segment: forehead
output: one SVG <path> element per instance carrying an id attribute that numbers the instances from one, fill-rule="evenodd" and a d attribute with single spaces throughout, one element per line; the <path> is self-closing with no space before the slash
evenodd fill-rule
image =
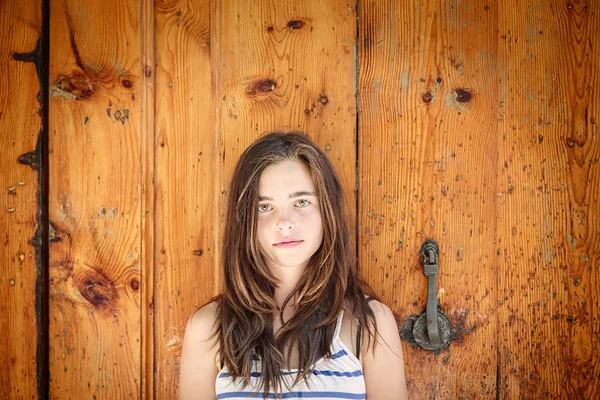
<path id="1" fill-rule="evenodd" d="M 314 191 L 314 184 L 310 172 L 307 166 L 300 161 L 285 160 L 278 163 L 268 166 L 261 174 L 259 182 L 259 195 L 277 195 L 275 192 L 284 191 L 286 196 L 293 191 L 306 190 Z"/>

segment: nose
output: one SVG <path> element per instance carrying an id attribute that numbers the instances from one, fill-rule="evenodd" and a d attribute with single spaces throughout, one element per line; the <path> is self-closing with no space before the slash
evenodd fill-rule
<path id="1" fill-rule="evenodd" d="M 277 231 L 293 230 L 295 226 L 295 225 L 289 218 L 286 214 L 282 214 L 278 220 L 276 224 Z"/>

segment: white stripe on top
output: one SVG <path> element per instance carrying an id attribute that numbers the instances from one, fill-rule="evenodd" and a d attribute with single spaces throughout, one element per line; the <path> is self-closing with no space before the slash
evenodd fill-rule
<path id="1" fill-rule="evenodd" d="M 269 393 L 266 398 L 273 399 L 294 399 L 309 398 L 315 400 L 348 399 L 366 399 L 366 390 L 362 367 L 361 363 L 342 341 L 339 336 L 343 317 L 343 309 L 337 320 L 331 347 L 332 358 L 322 358 L 316 363 L 312 372 L 307 379 L 308 383 L 301 379 L 296 386 L 292 386 L 299 369 L 282 370 L 282 375 L 288 387 L 284 386 L 282 394 Z M 234 381 L 226 367 L 221 370 L 217 376 L 215 385 L 217 400 L 224 399 L 245 399 L 252 398 L 261 399 L 265 396 L 262 391 L 258 392 L 258 386 L 261 368 L 260 360 L 253 361 L 250 382 L 249 386 L 244 386 L 241 379 Z"/>

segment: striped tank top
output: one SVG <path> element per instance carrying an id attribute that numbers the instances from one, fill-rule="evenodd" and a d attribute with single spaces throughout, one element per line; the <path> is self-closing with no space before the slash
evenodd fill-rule
<path id="1" fill-rule="evenodd" d="M 308 383 L 301 379 L 296 385 L 292 386 L 298 373 L 298 369 L 282 370 L 283 379 L 288 385 L 284 385 L 282 395 L 271 393 L 267 395 L 267 399 L 296 399 L 309 398 L 315 400 L 346 399 L 366 399 L 366 387 L 361 363 L 342 341 L 340 337 L 340 333 L 343 314 L 343 309 L 337 320 L 331 347 L 331 358 L 324 357 L 317 361 L 312 372 L 307 379 Z M 249 386 L 244 386 L 242 379 L 233 380 L 226 367 L 218 373 L 215 386 L 217 400 L 224 399 L 244 399 L 253 398 L 260 399 L 264 398 L 264 393 L 257 391 L 260 374 L 260 360 L 254 360 Z"/>

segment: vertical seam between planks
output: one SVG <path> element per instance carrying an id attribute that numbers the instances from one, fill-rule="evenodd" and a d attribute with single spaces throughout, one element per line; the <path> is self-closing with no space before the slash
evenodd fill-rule
<path id="1" fill-rule="evenodd" d="M 217 9 L 215 2 L 211 0 L 209 6 L 209 20 L 210 33 L 209 37 L 210 61 L 210 84 L 213 89 L 211 92 L 213 101 L 216 103 L 211 105 L 211 110 L 213 134 L 212 148 L 213 166 L 213 201 L 212 205 L 213 209 L 213 221 L 211 229 L 211 244 L 213 253 L 211 264 L 211 297 L 215 295 L 216 261 L 215 256 L 216 252 L 215 243 L 216 245 L 215 235 L 217 223 L 217 218 L 214 211 L 218 209 L 215 202 L 216 182 L 215 173 L 214 175 L 216 162 L 215 163 L 217 129 L 216 124 L 218 120 L 215 106 L 218 104 L 218 87 L 214 78 L 214 66 L 215 60 L 214 53 L 216 53 L 214 42 L 214 38 L 216 18 L 218 14 L 215 10 Z"/>
<path id="2" fill-rule="evenodd" d="M 498 346 L 497 347 L 497 359 L 496 380 L 496 399 L 499 400 L 502 398 L 501 395 L 501 375 L 500 358 L 500 354 Z"/>
<path id="3" fill-rule="evenodd" d="M 214 24 L 211 20 L 211 25 L 214 29 L 214 39 L 211 31 L 211 66 L 214 70 L 211 74 L 211 79 L 214 83 L 215 87 L 215 102 L 213 110 L 215 120 L 214 125 L 213 155 L 214 159 L 213 168 L 214 187 L 213 202 L 215 223 L 213 225 L 214 232 L 213 237 L 213 263 L 212 286 L 212 297 L 216 296 L 220 292 L 221 280 L 222 256 L 219 252 L 222 247 L 220 240 L 222 236 L 222 228 L 220 220 L 223 211 L 221 205 L 222 201 L 221 188 L 223 185 L 223 178 L 222 147 L 220 141 L 220 135 L 222 131 L 221 120 L 222 78 L 222 58 L 220 48 L 222 17 L 223 15 L 221 2 L 211 2 L 214 6 L 213 12 Z"/>
<path id="4" fill-rule="evenodd" d="M 140 113 L 139 117 L 140 131 L 140 152 L 139 156 L 140 170 L 140 174 L 139 178 L 141 183 L 141 187 L 144 188 L 145 178 L 145 172 L 143 159 L 144 157 L 143 137 L 146 133 L 146 129 L 144 129 L 143 107 L 146 98 L 141 88 L 145 85 L 144 62 L 143 52 L 144 46 L 144 35 L 139 38 L 139 49 L 140 61 L 139 65 L 140 71 Z M 144 391 L 144 386 L 146 383 L 144 377 L 145 366 L 144 363 L 145 359 L 144 354 L 145 349 L 144 332 L 145 328 L 143 314 L 143 308 L 146 301 L 141 301 L 141 308 L 139 317 L 140 331 L 140 357 L 141 363 L 139 373 L 139 380 L 140 384 L 139 399 L 141 399 Z M 140 199 L 142 203 L 142 207 L 140 207 L 140 235 L 139 239 L 140 259 L 140 286 L 142 293 L 147 289 L 144 283 L 145 277 L 143 273 L 144 258 L 143 256 L 144 252 L 143 248 L 144 240 L 144 206 L 145 204 L 144 198 L 141 194 Z M 141 0 L 140 10 L 138 23 L 139 31 L 143 32 L 142 28 L 144 20 L 144 1 Z M 144 299 L 143 294 L 140 298 Z"/>
<path id="5" fill-rule="evenodd" d="M 359 74 L 360 76 L 359 61 L 360 57 L 359 52 L 359 0 L 356 0 L 355 12 L 356 14 L 356 28 L 355 51 L 355 112 L 356 116 L 355 135 L 355 155 L 356 159 L 355 166 L 355 172 L 356 176 L 355 185 L 355 259 L 357 274 L 360 274 L 359 255 L 359 206 L 360 208 L 359 199 L 359 142 L 360 138 L 359 125 Z"/>
<path id="6" fill-rule="evenodd" d="M 496 320 L 496 331 L 495 335 L 496 343 L 495 342 L 497 356 L 496 381 L 496 399 L 498 400 L 502 399 L 501 389 L 502 390 L 501 384 L 502 384 L 501 378 L 502 372 L 501 361 L 500 338 L 500 325 L 498 319 L 498 313 L 494 312 Z M 498 139 L 499 135 L 500 123 L 498 119 L 496 119 L 496 144 L 497 142 L 496 151 L 496 172 L 498 171 L 499 158 Z M 500 278 L 498 265 L 496 266 L 494 272 L 495 272 L 496 290 L 496 302 L 498 301 L 499 297 Z M 496 32 L 499 32 L 500 24 L 500 13 L 499 9 L 501 2 L 497 2 L 495 7 L 496 11 Z M 500 96 L 498 76 L 498 68 L 496 68 L 495 86 L 495 92 Z M 495 48 L 496 57 L 498 57 L 499 39 L 499 34 L 496 33 Z M 494 236 L 497 235 L 498 220 L 494 217 Z M 496 173 L 495 185 L 497 188 L 498 181 L 498 177 Z M 498 205 L 495 201 L 495 207 L 497 211 Z"/>
<path id="7" fill-rule="evenodd" d="M 152 298 L 151 303 L 153 306 L 152 319 L 153 333 L 152 331 L 153 343 L 153 361 L 152 359 L 153 372 L 152 399 L 157 399 L 158 387 L 156 372 L 157 348 L 156 350 L 157 330 L 158 324 L 156 316 L 156 312 L 154 312 L 156 287 L 155 271 L 156 249 L 156 161 L 156 125 L 155 121 L 156 113 L 156 97 L 155 95 L 156 85 L 156 25 L 155 12 L 156 10 L 154 1 L 149 1 L 151 14 L 152 28 L 152 40 L 151 44 L 152 50 L 152 88 L 153 92 L 152 101 L 152 111 L 151 115 L 152 121 L 152 150 L 153 154 L 152 159 L 153 163 L 152 178 L 152 188 L 153 192 L 152 201 L 152 226 L 153 232 L 151 245 L 153 250 L 152 271 L 151 277 L 152 283 Z"/>
<path id="8" fill-rule="evenodd" d="M 38 278 L 41 282 L 41 287 L 36 300 L 39 311 L 37 358 L 38 362 L 37 368 L 38 378 L 38 398 L 45 400 L 49 399 L 49 300 L 49 262 L 49 201 L 48 197 L 49 191 L 49 130 L 48 126 L 49 118 L 49 98 L 48 93 L 49 83 L 50 31 L 49 27 L 50 19 L 50 9 L 49 0 L 41 0 L 41 7 L 42 29 L 40 38 L 41 56 L 37 61 L 42 64 L 39 69 L 40 94 L 42 98 L 41 111 L 41 128 L 39 133 L 38 144 L 41 140 L 41 161 L 38 173 L 38 204 L 40 208 L 38 222 L 41 226 L 40 268 Z"/>
<path id="9" fill-rule="evenodd" d="M 222 37 L 223 11 L 223 4 L 219 0 L 218 5 L 219 17 L 218 34 L 217 39 L 219 43 L 218 50 L 218 62 L 219 70 L 218 68 L 219 86 L 219 97 L 218 101 L 222 102 L 223 74 L 223 65 L 222 61 L 223 59 L 220 45 L 220 41 Z M 219 120 L 217 126 L 218 129 L 217 134 L 217 144 L 220 150 L 224 152 L 224 146 L 222 146 L 221 141 L 223 134 L 222 120 L 221 115 L 222 105 L 219 103 L 218 112 Z M 224 181 L 223 174 L 223 168 L 224 164 L 220 155 L 218 158 L 220 167 L 217 171 L 219 175 L 219 183 L 222 187 Z M 220 275 L 223 267 L 222 254 L 219 258 L 221 265 L 219 265 L 219 273 Z M 222 197 L 219 190 L 216 194 L 218 195 L 220 200 Z M 219 233 L 221 238 L 223 235 L 220 229 Z M 221 242 L 219 241 L 221 249 L 223 247 Z M 217 291 L 220 291 L 220 287 L 217 287 Z M 222 211 L 220 207 L 219 209 L 220 213 Z M 222 284 L 221 280 L 217 281 Z"/>
<path id="10" fill-rule="evenodd" d="M 142 341 L 141 349 L 142 355 L 142 365 L 140 369 L 140 398 L 155 399 L 158 390 L 156 375 L 156 315 L 154 311 L 155 276 L 156 242 L 155 238 L 156 226 L 155 216 L 156 206 L 156 130 L 155 126 L 156 106 L 155 98 L 156 50 L 156 30 L 154 1 L 141 0 L 140 4 L 139 28 L 142 33 L 139 39 L 140 49 L 140 122 L 141 139 L 140 160 L 142 167 L 140 173 L 140 179 L 145 189 L 141 197 L 143 201 L 141 209 L 140 224 L 143 228 L 140 237 L 140 278 L 142 282 L 142 296 L 140 321 Z M 149 207 L 151 221 L 146 221 Z"/>
<path id="11" fill-rule="evenodd" d="M 220 25 L 217 18 L 220 18 L 219 3 L 211 0 L 210 7 L 210 13 L 211 19 L 210 23 L 211 29 L 210 42 L 211 58 L 210 62 L 211 72 L 211 84 L 214 88 L 213 96 L 214 102 L 211 111 L 213 118 L 213 149 L 212 153 L 213 161 L 213 204 L 212 245 L 213 254 L 212 259 L 211 292 L 211 297 L 216 296 L 217 272 L 217 263 L 219 259 L 216 246 L 218 242 L 216 236 L 220 233 L 219 226 L 219 219 L 220 207 L 218 202 L 219 198 L 218 194 L 220 185 L 220 180 L 218 176 L 218 144 L 219 122 L 220 121 L 218 109 L 219 109 L 220 87 L 217 75 L 220 69 L 217 63 L 220 59 L 218 55 L 218 49 L 216 48 L 219 36 L 218 29 Z"/>

